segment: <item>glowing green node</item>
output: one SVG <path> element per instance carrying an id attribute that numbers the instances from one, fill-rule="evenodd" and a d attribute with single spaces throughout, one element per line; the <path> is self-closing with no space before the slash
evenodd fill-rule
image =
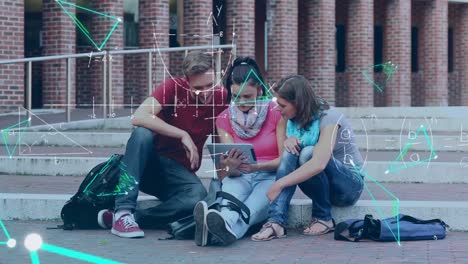
<path id="1" fill-rule="evenodd" d="M 396 241 L 398 245 L 401 245 L 400 240 L 400 228 L 399 213 L 400 203 L 398 198 L 374 178 L 370 176 L 363 170 L 361 170 L 351 159 L 351 163 L 355 169 L 356 173 L 364 175 L 365 178 L 369 179 L 377 185 L 381 189 L 389 195 L 393 199 L 392 204 L 392 215 L 396 218 L 397 226 L 397 234 L 395 234 L 387 221 L 381 206 L 368 186 L 364 180 L 363 181 L 364 187 L 371 197 L 374 204 L 380 217 L 392 234 Z"/>
<path id="2" fill-rule="evenodd" d="M 383 88 L 385 87 L 387 82 L 393 75 L 396 70 L 397 70 L 398 66 L 394 64 L 390 61 L 387 61 L 386 63 L 380 64 L 375 65 L 361 72 L 362 74 L 367 80 L 369 82 L 379 90 L 379 92 L 383 92 Z M 383 83 L 384 83 L 382 86 L 377 84 L 367 73 L 367 72 L 379 67 L 383 68 L 382 69 L 382 73 L 386 76 L 386 78 Z"/>
<path id="3" fill-rule="evenodd" d="M 67 257 L 76 259 L 92 263 L 105 264 L 121 264 L 121 262 L 119 262 L 88 254 L 73 250 L 53 245 L 49 244 L 43 244 L 41 248 L 41 250 L 59 255 L 65 256 Z"/>
<path id="4" fill-rule="evenodd" d="M 273 99 L 273 96 L 266 85 L 263 82 L 253 69 L 251 69 L 247 75 L 247 76 L 242 84 L 238 94 L 237 95 L 232 102 L 234 104 L 240 105 L 255 102 L 254 100 L 249 101 L 237 102 L 237 100 L 239 96 L 242 92 L 250 77 L 253 73 L 254 76 L 258 81 L 264 89 L 268 95 L 262 96 L 259 98 L 264 97 L 260 100 L 265 100 L 266 102 L 267 98 Z"/>
<path id="5" fill-rule="evenodd" d="M 26 120 L 22 121 L 6 128 L 1 130 L 2 136 L 3 142 L 4 140 L 4 145 L 10 158 L 12 158 L 16 150 L 17 146 L 18 146 L 26 128 L 30 127 L 30 118 Z M 11 135 L 12 136 L 16 134 L 17 132 L 18 134 L 18 138 L 17 138 L 15 143 L 13 149 L 10 149 L 7 138 Z M 17 127 L 21 130 L 18 132 L 16 131 L 10 132 L 11 129 L 15 128 Z M 23 127 L 20 126 L 23 124 L 27 122 L 27 125 Z"/>
<path id="6" fill-rule="evenodd" d="M 409 140 L 395 160 L 390 164 L 389 169 L 384 173 L 386 174 L 397 171 L 407 168 L 415 166 L 429 161 L 438 158 L 438 156 L 435 151 L 430 139 L 424 126 L 422 124 L 416 132 L 414 137 L 410 138 Z M 429 147 L 430 151 L 430 155 L 428 158 L 416 161 L 408 162 L 409 163 L 404 162 L 402 166 L 400 161 L 403 161 L 407 153 L 410 149 L 416 139 L 417 139 L 421 132 L 423 133 L 426 142 Z"/>
<path id="7" fill-rule="evenodd" d="M 102 50 L 103 46 L 105 45 L 116 28 L 121 21 L 121 19 L 110 15 L 93 10 L 87 8 L 82 6 L 77 5 L 73 3 L 66 2 L 61 0 L 56 0 L 57 2 L 64 11 L 72 20 L 76 25 L 78 28 L 99 51 Z M 92 39 L 90 35 L 90 31 L 81 23 L 77 17 L 69 12 L 64 6 L 64 5 L 68 5 L 79 9 L 87 11 L 91 13 L 105 17 L 110 19 L 115 20 L 115 22 L 107 35 L 100 45 L 99 45 Z"/>

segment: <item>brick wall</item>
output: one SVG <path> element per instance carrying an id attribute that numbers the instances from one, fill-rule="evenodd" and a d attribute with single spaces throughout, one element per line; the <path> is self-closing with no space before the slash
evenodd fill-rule
<path id="1" fill-rule="evenodd" d="M 139 8 L 140 12 L 139 25 L 139 42 L 140 48 L 165 48 L 169 47 L 169 1 L 141 0 Z M 164 65 L 170 70 L 170 55 L 166 52 L 154 52 L 152 59 L 152 80 L 153 88 L 158 86 L 164 79 L 170 77 L 165 70 Z M 139 88 L 140 92 L 139 94 L 145 99 L 148 95 L 148 89 L 146 73 L 143 69 L 140 73 L 146 75 L 139 79 L 142 81 Z M 142 58 L 142 60 L 146 66 L 147 58 Z"/>
<path id="2" fill-rule="evenodd" d="M 310 1 L 300 1 L 299 10 L 299 29 L 301 33 L 299 35 L 299 53 L 298 57 L 299 67 L 299 73 L 307 77 L 314 86 L 316 94 L 328 101 L 331 105 L 335 105 L 335 64 L 336 60 L 335 39 L 335 5 L 334 1 L 320 0 L 314 0 Z"/>
<path id="3" fill-rule="evenodd" d="M 184 34 L 183 41 L 183 46 L 210 45 L 212 44 L 212 24 L 210 23 L 206 24 L 212 10 L 212 0 L 184 0 L 183 3 L 184 12 L 183 23 Z"/>
<path id="4" fill-rule="evenodd" d="M 393 75 L 384 89 L 386 106 L 411 106 L 411 1 L 403 0 L 391 0 L 385 2 L 384 10 L 386 11 L 383 31 L 384 39 L 384 43 L 383 62 L 390 61 L 399 67 Z"/>
<path id="5" fill-rule="evenodd" d="M 468 105 L 468 25 L 468 4 L 464 4 L 462 5 L 457 5 L 459 11 L 458 15 L 454 29 L 454 35 L 455 45 L 454 49 L 455 59 L 455 69 L 458 74 L 459 80 L 458 84 L 460 88 L 458 89 L 460 92 L 460 104 L 466 106 Z"/>
<path id="6" fill-rule="evenodd" d="M 78 95 L 77 99 L 80 103 L 91 104 L 94 96 L 95 104 L 102 104 L 103 100 L 102 95 L 102 59 L 92 59 L 90 64 L 88 58 L 78 60 L 77 65 L 79 76 L 77 76 Z M 124 49 L 123 31 L 124 27 L 123 22 L 123 0 L 112 1 L 110 0 L 94 1 L 90 7 L 93 10 L 114 16 L 122 19 L 122 23 L 119 23 L 106 43 L 103 47 L 103 50 Z M 123 101 L 124 91 L 124 59 L 122 55 L 112 55 L 112 102 L 107 101 L 107 104 L 114 104 L 121 105 L 125 102 Z M 115 23 L 115 20 L 98 15 L 92 15 L 92 21 L 90 29 L 91 35 L 98 46 L 102 43 Z M 78 52 L 86 52 L 97 51 L 95 47 L 80 48 Z M 117 108 L 122 106 L 113 106 Z"/>
<path id="7" fill-rule="evenodd" d="M 24 57 L 24 45 L 23 41 L 24 37 L 24 20 L 22 19 L 24 11 L 23 1 L 16 1 L 0 0 L 0 26 L 2 29 L 0 32 L 0 45 L 4 52 L 0 52 L 0 60 L 7 59 L 18 59 Z M 0 65 L 0 112 L 17 111 L 19 106 L 24 106 L 24 85 L 23 81 L 25 76 L 24 67 L 22 63 L 17 64 L 10 64 Z"/>
<path id="8" fill-rule="evenodd" d="M 55 0 L 43 0 L 43 56 L 60 55 L 72 54 L 75 53 L 76 37 L 75 28 L 75 24 Z M 42 74 L 43 74 L 42 90 L 43 108 L 63 108 L 66 103 L 66 76 L 67 63 L 65 59 L 43 62 Z M 75 60 L 72 60 L 71 75 L 72 86 L 71 103 L 74 108 L 76 90 L 75 89 Z M 70 14 L 75 15 L 75 7 L 63 4 L 64 7 Z M 68 1 L 72 3 L 75 1 Z"/>
<path id="9" fill-rule="evenodd" d="M 460 83 L 459 69 L 457 61 L 457 51 L 455 48 L 454 53 L 454 67 L 453 72 L 448 72 L 448 106 L 457 106 L 461 104 L 462 95 L 460 94 L 461 90 Z M 457 24 L 460 18 L 459 10 L 462 5 L 456 4 L 449 4 L 448 11 L 448 20 L 449 28 L 458 29 Z M 460 40 L 459 36 L 454 36 L 454 41 Z M 454 30 L 454 34 L 458 33 L 457 30 Z M 453 47 L 458 46 L 456 42 Z"/>
<path id="10" fill-rule="evenodd" d="M 422 59 L 421 64 L 423 72 L 423 76 L 425 93 L 424 101 L 426 106 L 444 106 L 448 105 L 448 76 L 447 71 L 448 45 L 447 41 L 448 29 L 448 7 L 447 0 L 433 0 L 424 3 L 424 7 L 422 11 L 424 16 L 421 31 L 423 31 L 422 37 L 423 39 L 421 47 Z"/>
<path id="11" fill-rule="evenodd" d="M 298 73 L 298 1 L 276 0 L 267 2 L 268 37 L 268 67 L 267 74 L 269 82 L 276 82 L 285 76 Z"/>
<path id="12" fill-rule="evenodd" d="M 225 34 L 226 43 L 232 43 L 233 37 L 233 29 L 235 26 L 236 32 L 235 39 L 235 43 L 237 46 L 237 56 L 250 56 L 255 58 L 255 1 L 247 0 L 237 0 L 235 1 L 227 1 L 225 6 L 226 10 L 226 15 L 228 19 L 226 26 L 226 32 L 223 32 L 223 37 Z"/>
<path id="13" fill-rule="evenodd" d="M 346 52 L 347 69 L 348 77 L 349 99 L 350 106 L 372 106 L 374 98 L 374 86 L 368 82 L 362 74 L 362 71 L 372 66 L 374 61 L 374 9 L 373 0 L 356 0 L 349 2 L 348 10 L 347 31 L 346 39 L 347 43 Z M 373 71 L 369 71 L 370 77 L 371 79 Z"/>

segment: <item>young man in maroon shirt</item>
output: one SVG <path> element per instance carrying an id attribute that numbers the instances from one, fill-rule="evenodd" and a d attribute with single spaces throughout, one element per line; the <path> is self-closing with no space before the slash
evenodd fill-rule
<path id="1" fill-rule="evenodd" d="M 98 216 L 98 222 L 104 228 L 111 228 L 111 232 L 117 236 L 131 238 L 145 236 L 140 226 L 144 228 L 160 227 L 192 212 L 195 204 L 206 196 L 206 190 L 195 173 L 201 165 L 203 146 L 209 134 L 215 134 L 213 122 L 214 118 L 226 108 L 226 98 L 227 92 L 221 87 L 215 87 L 213 79 L 212 56 L 202 52 L 191 52 L 185 58 L 183 64 L 184 78 L 169 79 L 159 85 L 151 97 L 147 98 L 135 112 L 131 123 L 136 127 L 132 133 L 127 145 L 125 154 L 121 161 L 126 165 L 126 170 L 138 183 L 127 194 L 116 197 L 115 209 L 114 213 L 108 210 L 101 211 Z M 139 191 L 156 196 L 163 202 L 158 206 L 142 210 L 135 210 Z"/>

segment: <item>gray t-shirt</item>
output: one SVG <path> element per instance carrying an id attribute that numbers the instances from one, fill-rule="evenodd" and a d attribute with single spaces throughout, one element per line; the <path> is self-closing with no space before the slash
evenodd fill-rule
<path id="1" fill-rule="evenodd" d="M 359 148 L 356 143 L 355 136 L 352 128 L 347 120 L 344 115 L 339 112 L 333 108 L 328 109 L 330 110 L 325 110 L 322 115 L 320 121 L 320 129 L 333 124 L 338 124 L 338 128 L 336 140 L 332 155 L 336 159 L 342 161 L 345 165 L 352 166 L 349 160 L 353 160 L 354 164 L 362 168 L 363 164 L 363 159 L 359 151 Z"/>

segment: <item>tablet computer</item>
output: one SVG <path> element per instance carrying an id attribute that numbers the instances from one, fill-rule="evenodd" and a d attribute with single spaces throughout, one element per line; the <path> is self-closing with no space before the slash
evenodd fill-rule
<path id="1" fill-rule="evenodd" d="M 229 153 L 230 150 L 234 148 L 240 149 L 244 153 L 247 158 L 247 163 L 254 164 L 258 163 L 257 162 L 256 157 L 252 144 L 240 143 L 214 143 L 216 144 L 209 143 L 211 144 L 207 144 L 207 147 L 213 160 L 216 164 L 218 164 L 220 160 L 220 155 Z"/>

